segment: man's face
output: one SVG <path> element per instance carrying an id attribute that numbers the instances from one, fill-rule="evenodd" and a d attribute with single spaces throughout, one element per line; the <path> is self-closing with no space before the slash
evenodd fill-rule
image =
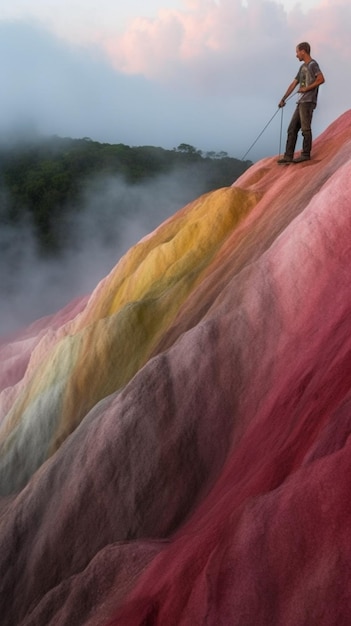
<path id="1" fill-rule="evenodd" d="M 305 56 L 305 51 L 298 48 L 296 48 L 296 56 L 299 61 L 303 61 Z"/>

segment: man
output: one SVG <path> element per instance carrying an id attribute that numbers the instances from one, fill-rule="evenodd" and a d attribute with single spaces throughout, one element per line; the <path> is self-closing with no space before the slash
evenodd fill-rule
<path id="1" fill-rule="evenodd" d="M 287 139 L 284 157 L 278 160 L 278 164 L 293 163 L 299 163 L 311 159 L 312 138 L 311 125 L 313 112 L 317 104 L 319 86 L 326 82 L 317 62 L 310 55 L 310 45 L 306 42 L 301 42 L 296 48 L 296 56 L 299 61 L 303 63 L 298 73 L 286 91 L 278 106 L 280 108 L 285 106 L 286 100 L 293 91 L 299 85 L 298 93 L 301 94 L 287 131 Z M 298 133 L 301 128 L 303 139 L 303 143 L 301 155 L 294 159 L 294 154 Z"/>

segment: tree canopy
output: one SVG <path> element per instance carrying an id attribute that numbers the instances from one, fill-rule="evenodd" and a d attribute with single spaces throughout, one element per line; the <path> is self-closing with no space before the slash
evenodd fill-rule
<path id="1" fill-rule="evenodd" d="M 53 137 L 44 140 L 0 149 L 0 165 L 1 195 L 6 197 L 6 209 L 1 208 L 0 219 L 16 224 L 28 216 L 36 232 L 40 251 L 51 253 L 60 248 L 59 227 L 67 212 L 81 209 L 81 197 L 88 181 L 95 177 L 106 175 L 120 176 L 129 184 L 134 185 L 172 171 L 196 166 L 197 175 L 203 180 L 203 193 L 224 186 L 228 186 L 251 165 L 251 161 L 242 161 L 228 156 L 226 152 L 208 152 L 204 155 L 202 151 L 186 143 L 182 143 L 172 150 L 149 146 L 132 147 L 122 144 L 99 143 L 88 138 L 78 139 Z"/>

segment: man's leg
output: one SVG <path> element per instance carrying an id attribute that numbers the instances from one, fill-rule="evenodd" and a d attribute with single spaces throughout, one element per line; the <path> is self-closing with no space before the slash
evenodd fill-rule
<path id="1" fill-rule="evenodd" d="M 301 123 L 300 116 L 299 106 L 297 106 L 294 112 L 289 125 L 287 132 L 287 139 L 285 153 L 285 157 L 289 158 L 293 158 L 297 139 L 298 133 L 301 127 Z"/>
<path id="2" fill-rule="evenodd" d="M 303 137 L 303 143 L 301 157 L 306 159 L 310 158 L 312 146 L 312 136 L 311 125 L 313 113 L 315 106 L 313 103 L 301 103 L 299 106 L 300 110 L 301 128 L 302 133 Z"/>

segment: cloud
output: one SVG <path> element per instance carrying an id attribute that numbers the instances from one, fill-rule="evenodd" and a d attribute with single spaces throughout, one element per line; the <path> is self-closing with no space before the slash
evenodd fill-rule
<path id="1" fill-rule="evenodd" d="M 212 103 L 229 127 L 228 109 L 232 110 L 232 128 L 240 123 L 241 129 L 260 131 L 269 118 L 282 94 L 297 72 L 298 64 L 295 58 L 295 46 L 300 41 L 307 40 L 311 42 L 313 55 L 317 58 L 327 81 L 320 92 L 320 105 L 314 119 L 314 134 L 319 134 L 338 116 L 350 107 L 351 86 L 345 79 L 349 72 L 349 61 L 351 54 L 351 43 L 348 27 L 351 21 L 351 7 L 348 0 L 341 0 L 337 3 L 327 0 L 310 9 L 298 3 L 289 11 L 284 10 L 282 3 L 268 0 L 250 0 L 246 3 L 232 0 L 188 0 L 183 11 L 168 10 L 161 13 L 154 19 L 137 18 L 123 35 L 113 40 L 107 38 L 104 45 L 115 67 L 130 74 L 139 73 L 166 86 L 175 93 L 183 92 L 204 100 L 204 108 Z M 268 153 L 274 148 L 273 142 L 265 142 L 265 148 Z M 259 159 L 263 152 L 252 155 Z M 289 115 L 288 106 L 285 115 Z"/>
<path id="2" fill-rule="evenodd" d="M 123 142 L 127 122 L 132 120 L 133 113 L 136 122 L 143 93 L 146 116 L 150 111 L 150 106 L 157 97 L 157 88 L 153 88 L 144 78 L 126 77 L 113 70 L 96 48 L 73 47 L 46 32 L 37 26 L 17 22 L 0 24 L 0 64 L 2 81 L 1 131 L 26 124 L 36 126 L 40 132 L 46 134 L 61 134 L 73 136 L 88 136 L 95 133 L 100 138 L 118 139 Z M 132 140 L 135 135 L 131 130 L 131 123 L 128 131 Z"/>
<path id="3" fill-rule="evenodd" d="M 235 111 L 238 107 L 231 94 L 226 99 L 215 89 L 211 97 L 206 97 L 192 89 L 166 85 L 139 75 L 127 75 L 113 68 L 102 52 L 96 46 L 84 47 L 74 46 L 56 37 L 34 24 L 0 22 L 0 70 L 2 78 L 2 97 L 0 121 L 0 138 L 3 143 L 8 135 L 23 135 L 33 133 L 77 137 L 90 137 L 95 140 L 112 143 L 124 143 L 130 145 L 157 145 L 167 148 L 172 148 L 184 142 L 193 145 L 202 150 L 226 151 L 236 158 L 245 151 L 253 137 L 246 138 L 236 120 Z M 253 104 L 248 101 L 242 89 L 234 98 L 242 99 L 246 110 L 250 110 Z M 262 114 L 265 118 L 271 111 L 263 108 Z"/>
<path id="4" fill-rule="evenodd" d="M 258 97 L 262 91 L 281 89 L 286 71 L 288 79 L 294 71 L 294 51 L 296 43 L 305 39 L 311 41 L 314 51 L 327 59 L 336 53 L 342 65 L 340 72 L 336 69 L 338 80 L 342 80 L 342 73 L 350 57 L 351 46 L 348 30 L 351 14 L 351 6 L 347 0 L 336 3 L 326 0 L 313 9 L 305 10 L 297 3 L 293 10 L 286 12 L 280 2 L 257 0 L 249 0 L 245 6 L 241 1 L 225 0 L 218 2 L 211 0 L 192 0 L 185 3 L 187 10 L 180 11 L 170 10 L 161 12 L 157 18 L 139 18 L 133 21 L 128 29 L 122 36 L 112 40 L 106 39 L 105 48 L 116 67 L 128 73 L 138 73 L 176 87 L 198 91 L 209 97 L 215 92 L 224 96 L 245 92 L 249 97 L 255 93 Z M 328 49 L 328 56 L 323 52 Z M 333 64 L 335 75 L 335 58 Z"/>
<path id="5" fill-rule="evenodd" d="M 155 19 L 139 18 L 133 21 L 130 27 L 122 37 L 106 42 L 106 48 L 116 67 L 128 73 L 140 73 L 150 78 L 185 86 L 201 89 L 203 94 L 211 95 L 214 85 L 225 96 L 228 92 L 228 85 L 231 91 L 245 89 L 249 95 L 257 92 L 257 88 L 264 85 L 271 57 L 276 50 L 286 48 L 293 39 L 289 29 L 288 17 L 280 4 L 273 2 L 250 2 L 246 8 L 240 1 L 224 0 L 219 3 L 212 0 L 187 2 L 187 11 L 164 11 Z"/>
<path id="6" fill-rule="evenodd" d="M 222 101 L 204 102 L 201 96 L 182 90 L 175 90 L 140 75 L 127 75 L 113 68 L 103 52 L 95 46 L 73 46 L 42 29 L 38 25 L 19 22 L 0 22 L 0 71 L 2 78 L 2 96 L 0 120 L 0 138 L 3 143 L 8 135 L 23 135 L 31 133 L 77 137 L 90 137 L 94 140 L 131 145 L 157 145 L 167 148 L 172 148 L 184 142 L 203 150 L 224 150 L 236 157 L 242 151 L 244 146 L 236 147 L 235 132 L 233 137 L 228 134 L 228 125 L 219 122 L 229 103 Z"/>
<path id="7" fill-rule="evenodd" d="M 42 133 L 80 137 L 89 136 L 96 140 L 133 145 L 158 145 L 171 148 L 185 141 L 203 150 L 226 151 L 233 156 L 241 157 L 259 134 L 276 109 L 278 101 L 299 68 L 294 47 L 299 40 L 310 39 L 313 54 L 319 62 L 327 80 L 320 91 L 320 104 L 314 116 L 314 135 L 318 135 L 339 115 L 349 108 L 351 87 L 345 80 L 349 70 L 350 44 L 347 26 L 351 18 L 348 0 L 340 0 L 337 4 L 325 1 L 312 10 L 297 4 L 293 10 L 285 11 L 281 2 L 270 0 L 250 0 L 245 4 L 238 0 L 189 0 L 183 3 L 183 10 L 164 9 L 154 18 L 139 18 L 131 22 L 122 35 L 98 20 L 95 34 L 87 28 L 84 45 L 73 45 L 71 27 L 66 39 L 56 37 L 33 23 L 0 22 L 0 69 L 2 77 L 2 100 L 0 127 L 2 134 L 12 128 L 31 126 Z M 253 160 L 278 153 L 279 125 L 277 117 L 248 156 Z M 294 105 L 293 99 L 284 110 L 284 134 Z"/>

